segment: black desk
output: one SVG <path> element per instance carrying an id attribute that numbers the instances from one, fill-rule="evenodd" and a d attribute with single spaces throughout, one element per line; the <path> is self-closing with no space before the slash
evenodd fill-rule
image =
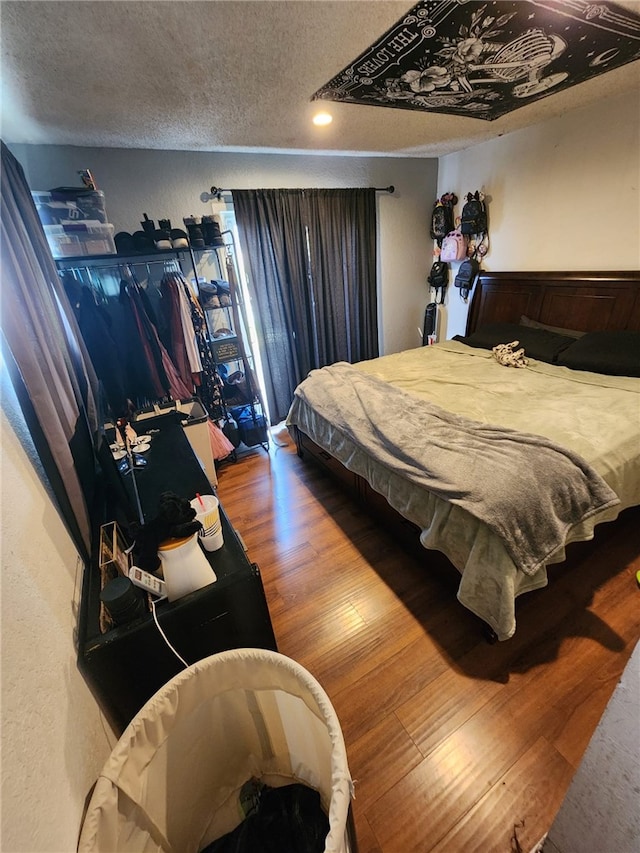
<path id="1" fill-rule="evenodd" d="M 158 619 L 170 642 L 189 664 L 209 655 L 232 648 L 253 647 L 277 650 L 276 644 L 258 566 L 249 561 L 242 544 L 221 507 L 224 547 L 214 552 L 204 552 L 214 569 L 218 581 L 171 603 L 164 601 L 156 605 Z M 149 698 L 184 667 L 165 643 L 149 613 L 135 621 L 101 634 L 99 628 L 100 580 L 97 559 L 85 570 L 79 627 L 79 665 L 112 726 L 119 734 Z M 135 476 L 143 512 L 148 519 L 155 516 L 159 494 L 166 489 L 190 500 L 199 493 L 210 493 L 210 486 L 178 421 L 163 417 L 145 422 L 145 430 L 160 428 L 145 456 L 149 462 L 145 468 L 136 469 Z M 131 492 L 131 475 L 124 475 L 126 490 Z"/>

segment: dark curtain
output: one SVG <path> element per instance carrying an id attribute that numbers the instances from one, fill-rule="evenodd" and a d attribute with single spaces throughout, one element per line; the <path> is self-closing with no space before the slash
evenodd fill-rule
<path id="1" fill-rule="evenodd" d="M 99 424 L 96 406 L 98 383 L 65 291 L 59 278 L 22 167 L 1 142 L 1 180 L 2 342 L 5 363 L 11 375 L 28 426 L 66 525 L 81 555 L 88 561 L 91 540 L 90 515 L 96 472 L 93 437 Z"/>
<path id="2" fill-rule="evenodd" d="M 340 361 L 355 362 L 376 357 L 378 350 L 376 255 L 376 212 L 375 189 L 342 189 L 334 190 L 316 189 L 306 191 L 308 216 L 311 281 L 317 349 L 315 366 L 322 366 Z"/>
<path id="3" fill-rule="evenodd" d="M 306 234 L 301 224 L 304 220 L 303 198 L 298 191 L 278 190 L 233 191 L 234 206 L 250 293 L 254 304 L 254 316 L 261 347 L 266 398 L 272 421 L 277 422 L 284 417 L 291 402 L 293 390 L 312 365 L 308 356 L 312 330 L 304 311 L 307 300 L 308 272 Z"/>
<path id="4" fill-rule="evenodd" d="M 296 387 L 312 369 L 339 361 L 355 362 L 375 357 L 378 353 L 376 282 L 376 205 L 374 189 L 332 189 L 232 190 L 233 201 L 261 350 L 269 411 L 274 423 L 286 417 Z"/>

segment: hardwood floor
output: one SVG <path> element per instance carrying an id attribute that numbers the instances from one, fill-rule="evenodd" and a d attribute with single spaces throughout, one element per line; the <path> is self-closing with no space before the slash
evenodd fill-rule
<path id="1" fill-rule="evenodd" d="M 219 470 L 219 495 L 226 512 L 243 537 L 251 559 L 260 565 L 279 651 L 297 660 L 321 683 L 333 702 L 344 734 L 356 795 L 353 806 L 360 853 L 504 853 L 531 850 L 548 830 L 589 741 L 640 634 L 640 612 L 635 574 L 640 567 L 638 540 L 639 510 L 628 511 L 615 523 L 598 527 L 595 542 L 570 545 L 568 562 L 552 569 L 548 588 L 523 596 L 518 605 L 518 630 L 511 640 L 489 646 L 482 637 L 478 620 L 455 600 L 456 573 L 440 555 L 426 551 L 416 556 L 403 549 L 323 472 L 298 457 L 286 429 L 275 430 L 269 454 L 261 449 Z"/>

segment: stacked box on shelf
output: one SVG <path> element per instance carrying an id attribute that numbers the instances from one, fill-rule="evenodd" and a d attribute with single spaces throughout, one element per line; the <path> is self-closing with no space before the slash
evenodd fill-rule
<path id="1" fill-rule="evenodd" d="M 114 226 L 110 224 L 92 224 L 88 222 L 79 223 L 52 225 L 44 225 L 45 235 L 54 258 L 58 258 L 107 254 L 116 254 L 116 248 L 114 240 Z"/>
<path id="2" fill-rule="evenodd" d="M 74 223 L 85 221 L 90 221 L 104 224 L 108 223 L 105 205 L 105 197 L 104 192 L 80 187 L 78 188 L 64 188 L 48 191 L 33 191 L 32 196 L 41 221 L 43 225 L 52 225 Z"/>
<path id="3" fill-rule="evenodd" d="M 108 254 L 115 254 L 114 226 L 107 221 L 104 192 L 80 188 L 60 188 L 56 190 L 32 192 L 32 196 L 54 258 Z"/>

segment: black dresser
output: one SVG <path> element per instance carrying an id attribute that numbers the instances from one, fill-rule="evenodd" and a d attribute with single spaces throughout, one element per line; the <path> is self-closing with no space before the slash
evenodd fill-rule
<path id="1" fill-rule="evenodd" d="M 155 606 L 158 620 L 169 641 L 188 664 L 215 653 L 234 648 L 254 647 L 277 650 L 275 639 L 258 566 L 249 560 L 240 539 L 220 506 L 224 546 L 216 552 L 204 552 L 216 573 L 217 581 L 174 602 L 162 601 Z M 97 548 L 91 565 L 85 569 L 78 629 L 79 667 L 115 731 L 120 734 L 136 713 L 155 692 L 185 667 L 164 642 L 150 612 L 132 622 L 100 633 L 100 580 Z M 135 480 L 144 517 L 148 520 L 156 515 L 159 495 L 166 490 L 192 500 L 196 494 L 211 494 L 211 487 L 178 420 L 164 416 L 144 422 L 145 431 L 160 430 L 153 437 L 150 450 L 143 455 L 148 465 L 135 471 Z M 128 495 L 131 508 L 136 506 L 130 474 L 117 475 L 114 468 L 109 472 L 112 479 L 119 476 L 122 496 Z M 112 496 L 99 520 L 111 521 L 115 516 L 132 515 L 121 506 L 113 507 L 113 494 L 119 493 L 118 488 L 110 490 Z M 108 470 L 110 460 L 106 458 L 104 467 Z"/>

